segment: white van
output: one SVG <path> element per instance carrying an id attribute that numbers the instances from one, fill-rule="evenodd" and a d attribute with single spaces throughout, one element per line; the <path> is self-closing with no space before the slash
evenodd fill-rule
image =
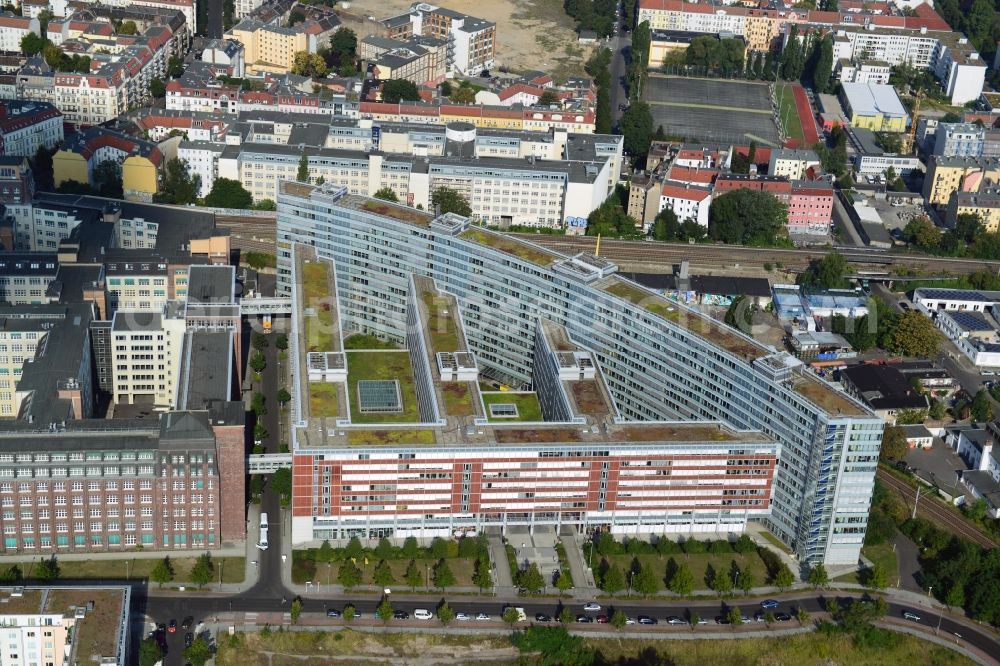
<path id="1" fill-rule="evenodd" d="M 262 551 L 266 551 L 268 548 L 268 535 L 266 529 L 262 529 L 260 533 L 260 538 L 256 546 L 256 547 Z"/>
<path id="2" fill-rule="evenodd" d="M 260 527 L 263 531 L 268 529 L 268 515 L 265 511 L 260 514 Z"/>
<path id="3" fill-rule="evenodd" d="M 423 609 L 415 609 L 413 615 L 415 619 L 422 620 L 428 620 L 434 618 L 433 614 L 429 610 Z"/>

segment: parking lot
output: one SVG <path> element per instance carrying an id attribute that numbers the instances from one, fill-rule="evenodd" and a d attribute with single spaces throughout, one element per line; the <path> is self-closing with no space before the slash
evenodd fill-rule
<path id="1" fill-rule="evenodd" d="M 928 482 L 940 488 L 950 495 L 961 494 L 961 485 L 958 480 L 957 475 L 958 471 L 966 469 L 966 465 L 959 456 L 939 439 L 935 438 L 933 447 L 929 449 L 910 449 L 904 458 L 905 462 L 911 467 L 914 474 Z"/>

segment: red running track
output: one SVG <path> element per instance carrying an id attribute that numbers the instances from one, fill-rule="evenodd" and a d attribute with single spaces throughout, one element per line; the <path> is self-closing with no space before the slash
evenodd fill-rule
<path id="1" fill-rule="evenodd" d="M 798 115 L 803 131 L 804 142 L 805 146 L 811 146 L 819 141 L 819 136 L 814 115 L 808 97 L 804 88 L 799 84 L 793 84 L 792 89 Z"/>

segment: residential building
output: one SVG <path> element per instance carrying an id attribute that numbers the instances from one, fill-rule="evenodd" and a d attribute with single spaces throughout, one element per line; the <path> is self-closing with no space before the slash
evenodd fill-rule
<path id="1" fill-rule="evenodd" d="M 910 118 L 892 86 L 867 83 L 846 83 L 841 86 L 840 100 L 848 119 L 853 126 L 868 129 L 874 132 L 904 132 Z"/>
<path id="2" fill-rule="evenodd" d="M 660 196 L 659 211 L 669 208 L 673 211 L 679 221 L 692 220 L 703 226 L 707 229 L 709 222 L 709 211 L 712 199 L 712 190 L 704 187 L 693 187 L 689 184 L 683 184 L 673 181 L 667 181 L 662 186 Z"/>
<path id="3" fill-rule="evenodd" d="M 932 448 L 934 438 L 932 433 L 922 424 L 901 425 L 905 436 L 907 444 L 909 448 L 926 449 Z"/>
<path id="4" fill-rule="evenodd" d="M 970 492 L 964 501 L 972 503 L 981 500 L 986 502 L 987 514 L 994 519 L 1000 518 L 1000 456 L 996 447 L 1000 434 L 995 423 L 990 423 L 985 428 L 979 425 L 957 426 L 945 429 L 945 443 L 952 447 L 970 468 L 958 472 L 963 486 Z"/>
<path id="5" fill-rule="evenodd" d="M 294 64 L 294 56 L 298 52 L 316 53 L 317 45 L 315 37 L 305 32 L 299 23 L 296 27 L 288 27 L 267 25 L 251 19 L 244 19 L 230 29 L 226 34 L 226 38 L 241 43 L 244 48 L 244 59 L 248 74 L 258 74 L 264 72 L 280 73 L 291 70 Z"/>
<path id="6" fill-rule="evenodd" d="M 495 52 L 496 25 L 490 21 L 466 15 L 446 8 L 420 2 L 411 5 L 409 12 L 382 21 L 388 38 L 398 40 L 419 36 L 431 37 L 447 42 L 447 55 L 446 62 L 449 72 L 474 76 L 494 66 Z"/>
<path id="7" fill-rule="evenodd" d="M 834 74 L 841 83 L 868 83 L 884 85 L 889 83 L 891 72 L 891 65 L 885 61 L 871 60 L 856 62 L 847 58 L 843 58 L 838 61 Z"/>
<path id="8" fill-rule="evenodd" d="M 41 35 L 39 20 L 33 17 L 18 16 L 9 11 L 5 11 L 0 14 L 0 51 L 17 53 L 21 51 L 21 40 L 28 34 Z"/>
<path id="9" fill-rule="evenodd" d="M 34 666 L 40 664 L 51 666 L 68 666 L 77 662 L 124 666 L 128 663 L 129 650 L 131 589 L 127 586 L 61 586 L 55 587 L 18 586 L 0 589 L 0 602 L 4 611 L 0 618 L 0 639 L 4 644 L 4 663 L 13 666 Z M 15 537 L 7 537 L 7 542 L 19 540 Z"/>
<path id="10" fill-rule="evenodd" d="M 914 390 L 903 374 L 891 366 L 863 363 L 846 368 L 840 372 L 841 382 L 846 392 L 862 401 L 887 423 L 894 425 L 900 412 L 915 410 L 926 410 L 929 406 L 926 396 Z"/>
<path id="11" fill-rule="evenodd" d="M 177 145 L 177 158 L 186 163 L 189 172 L 192 176 L 197 175 L 201 181 L 198 192 L 198 197 L 203 198 L 211 191 L 218 174 L 218 162 L 226 146 L 222 144 L 205 141 L 183 141 Z"/>
<path id="12" fill-rule="evenodd" d="M 245 56 L 245 49 L 242 43 L 235 40 L 223 39 L 214 39 L 208 41 L 204 46 L 201 56 L 201 61 L 207 63 L 214 68 L 224 68 L 228 76 L 235 78 L 244 78 L 246 65 Z"/>
<path id="13" fill-rule="evenodd" d="M 404 41 L 393 40 L 370 34 L 359 42 L 359 55 L 369 66 L 369 70 L 375 78 L 383 80 L 398 79 L 408 80 L 419 86 L 426 85 L 435 85 L 444 79 L 448 71 L 447 50 L 448 41 L 431 37 L 412 37 Z"/>
<path id="14" fill-rule="evenodd" d="M 896 174 L 904 177 L 922 166 L 919 158 L 914 155 L 904 155 L 886 151 L 872 130 L 864 128 L 847 126 L 846 129 L 848 138 L 854 150 L 854 163 L 861 175 L 870 176 L 884 176 L 888 169 L 892 168 Z"/>
<path id="15" fill-rule="evenodd" d="M 947 205 L 953 193 L 957 191 L 976 192 L 984 182 L 1000 182 L 1000 158 L 955 157 L 935 156 L 930 157 L 927 164 L 927 172 L 924 179 L 923 194 L 929 204 L 943 206 Z"/>
<path id="16" fill-rule="evenodd" d="M 1000 230 L 1000 188 L 984 188 L 977 192 L 965 192 L 959 191 L 953 192 L 949 200 L 946 211 L 946 221 L 948 225 L 955 226 L 959 215 L 973 215 L 978 217 L 986 231 L 992 233 Z"/>
<path id="17" fill-rule="evenodd" d="M 0 203 L 7 204 L 25 204 L 31 201 L 35 191 L 34 177 L 27 157 L 7 156 L 0 156 Z"/>
<path id="18" fill-rule="evenodd" d="M 586 530 L 602 526 L 616 533 L 742 531 L 749 519 L 763 521 L 805 562 L 855 565 L 864 538 L 883 423 L 866 408 L 806 370 L 790 355 L 773 351 L 708 317 L 615 275 L 616 267 L 605 259 L 580 255 L 569 257 L 478 227 L 455 215 L 432 216 L 409 208 L 349 194 L 346 189 L 286 182 L 278 197 L 278 294 L 292 295 L 295 312 L 289 357 L 300 367 L 292 408 L 293 489 L 291 539 L 296 545 L 352 536 L 431 536 L 494 527 L 545 524 Z M 355 383 L 336 388 L 337 399 L 309 400 L 311 362 L 339 365 L 344 336 L 358 331 L 405 345 L 392 364 L 415 367 L 419 381 L 393 371 L 405 395 L 386 390 L 384 403 L 374 404 L 368 385 L 355 403 Z M 684 485 L 649 481 L 666 462 L 676 472 L 692 454 L 704 463 Z M 324 302 L 324 321 L 340 322 L 341 333 L 316 335 L 317 309 L 305 296 L 304 281 Z M 477 375 L 525 392 L 521 402 L 480 390 Z M 468 390 L 460 405 L 441 399 L 446 383 L 458 380 Z M 383 462 L 392 464 L 378 492 L 370 492 L 368 478 Z M 711 492 L 703 481 L 716 476 L 754 478 L 749 484 L 714 483 Z M 416 427 L 386 437 L 386 419 Z M 343 381 L 350 383 L 358 360 L 347 353 Z M 704 490 L 704 498 L 692 503 L 689 482 Z M 613 476 L 620 480 L 597 493 L 588 491 Z M 773 455 L 781 471 L 768 482 Z M 745 388 L 737 393 L 721 388 L 736 383 Z M 536 399 L 540 409 L 523 412 Z M 382 363 L 375 354 L 362 363 Z"/>
<path id="19" fill-rule="evenodd" d="M 560 129 L 576 133 L 594 133 L 596 116 L 593 110 L 571 110 L 472 105 L 448 104 L 371 102 L 361 101 L 356 112 L 360 118 L 378 121 L 399 122 L 446 125 L 452 122 L 468 122 L 479 128 L 504 129 L 534 131 L 547 131 L 551 129 Z"/>
<path id="20" fill-rule="evenodd" d="M 1000 334 L 995 319 L 985 312 L 951 311 L 939 311 L 935 318 L 935 323 L 948 339 L 952 341 L 970 360 L 977 368 L 1000 368 Z"/>
<path id="21" fill-rule="evenodd" d="M 949 157 L 981 157 L 983 153 L 986 132 L 983 126 L 972 123 L 941 123 L 937 125 L 933 150 L 933 154 Z"/>
<path id="22" fill-rule="evenodd" d="M 771 176 L 784 177 L 790 180 L 802 180 L 808 178 L 810 168 L 817 172 L 821 172 L 821 163 L 816 151 L 796 149 L 776 149 L 771 151 L 767 174 Z"/>
<path id="23" fill-rule="evenodd" d="M 790 234 L 805 235 L 828 235 L 832 229 L 833 200 L 834 196 L 833 187 L 829 180 L 796 180 L 791 183 L 791 188 L 788 199 L 788 213 L 787 228 Z"/>
<path id="24" fill-rule="evenodd" d="M 53 172 L 56 186 L 71 181 L 94 185 L 94 170 L 103 162 L 111 160 L 120 166 L 124 194 L 127 200 L 150 202 L 159 189 L 161 172 L 166 159 L 156 144 L 99 127 L 94 127 L 70 136 L 63 147 L 53 157 Z"/>
<path id="25" fill-rule="evenodd" d="M 9 156 L 33 158 L 40 146 L 50 150 L 63 142 L 64 134 L 62 114 L 52 104 L 20 100 L 1 100 L 0 105 L 0 154 Z"/>
<path id="26" fill-rule="evenodd" d="M 15 305 L 48 303 L 46 294 L 52 281 L 56 279 L 58 266 L 56 254 L 13 253 L 8 249 L 0 258 L 0 301 Z"/>
<path id="27" fill-rule="evenodd" d="M 942 311 L 980 312 L 987 312 L 1000 301 L 1000 293 L 996 292 L 955 289 L 927 288 L 922 287 L 914 290 L 912 300 L 917 310 L 934 317 Z"/>

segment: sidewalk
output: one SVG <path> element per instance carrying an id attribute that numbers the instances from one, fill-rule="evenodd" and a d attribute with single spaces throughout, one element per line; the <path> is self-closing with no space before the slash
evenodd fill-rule
<path id="1" fill-rule="evenodd" d="M 510 565 L 501 535 L 492 534 L 488 537 L 489 555 L 493 570 L 495 594 L 499 596 L 514 596 L 518 593 L 511 576 Z"/>
<path id="2" fill-rule="evenodd" d="M 560 533 L 560 538 L 563 545 L 574 586 L 571 592 L 572 598 L 583 599 L 592 599 L 602 593 L 597 588 L 594 580 L 592 571 L 587 565 L 584 559 L 582 547 L 582 537 L 575 528 L 564 526 Z"/>

